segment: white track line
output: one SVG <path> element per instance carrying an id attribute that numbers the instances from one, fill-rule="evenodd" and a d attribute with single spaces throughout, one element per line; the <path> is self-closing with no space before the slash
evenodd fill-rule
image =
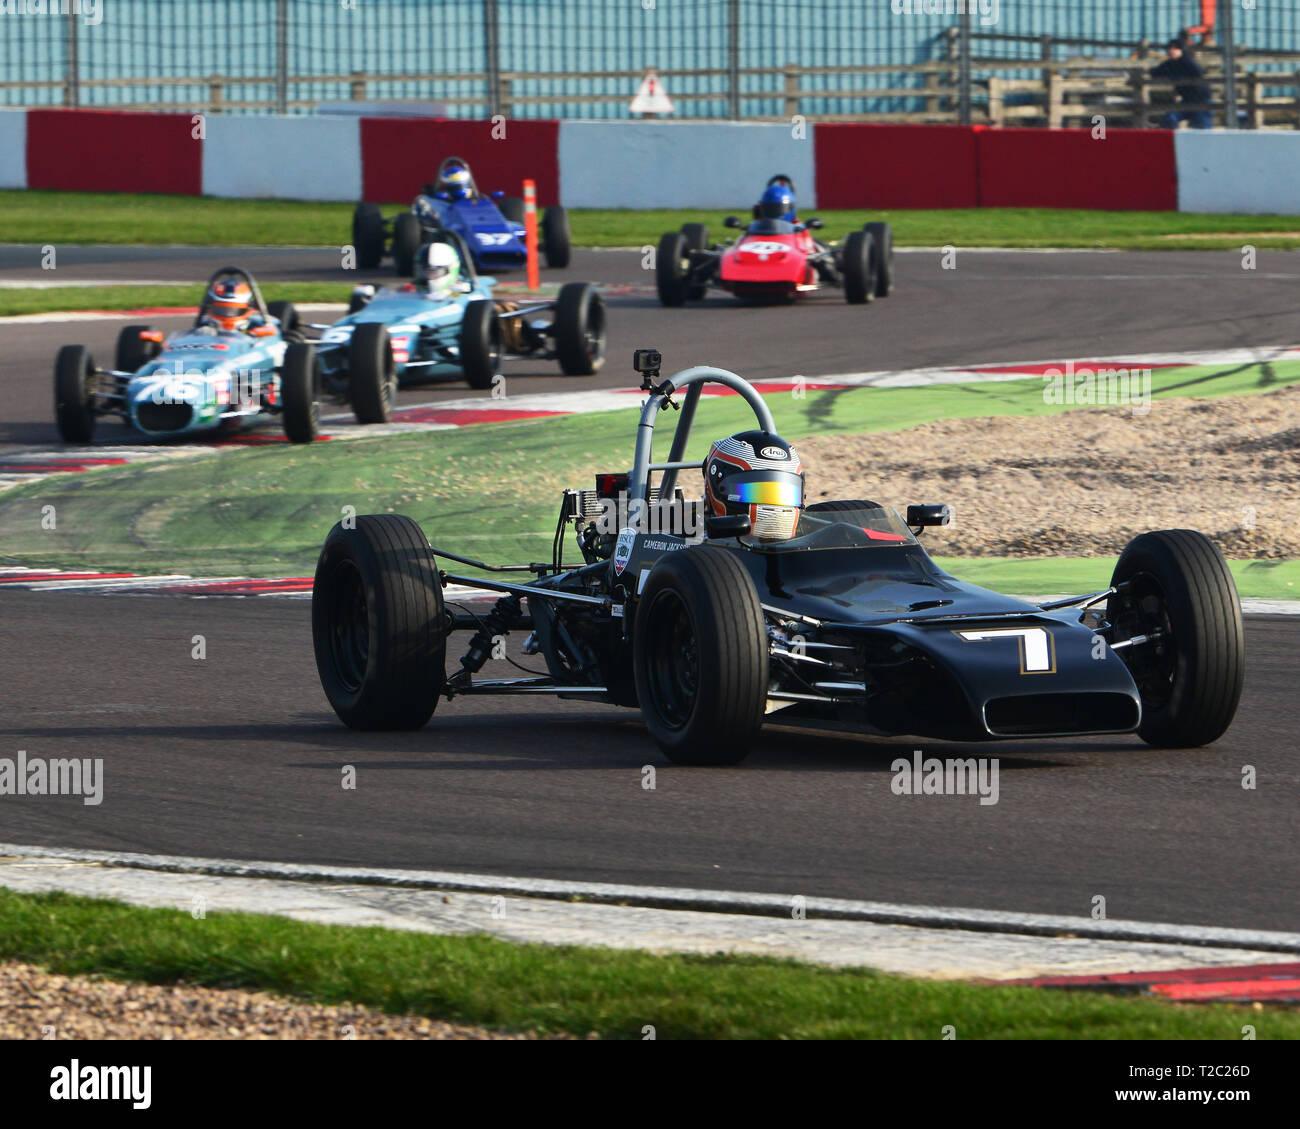
<path id="1" fill-rule="evenodd" d="M 554 900 L 580 899 L 589 903 L 791 918 L 791 894 L 770 894 L 478 875 L 449 872 L 295 864 L 30 846 L 0 843 L 0 856 L 57 859 L 171 873 L 248 878 L 283 879 L 506 895 Z M 809 918 L 858 921 L 928 928 L 1052 937 L 1068 936 L 1103 940 L 1148 942 L 1300 954 L 1300 934 L 1271 931 L 1071 917 L 814 897 L 804 897 L 804 908 Z"/>

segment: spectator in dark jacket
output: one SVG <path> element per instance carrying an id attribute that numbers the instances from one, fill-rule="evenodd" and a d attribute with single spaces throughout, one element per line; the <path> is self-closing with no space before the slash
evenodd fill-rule
<path id="1" fill-rule="evenodd" d="M 1167 59 L 1150 71 L 1150 77 L 1176 83 L 1175 92 L 1180 103 L 1195 105 L 1209 103 L 1212 97 L 1210 86 L 1204 81 L 1205 75 L 1185 41 L 1176 38 L 1167 45 Z M 1171 111 L 1164 116 L 1164 128 L 1177 130 L 1180 120 L 1187 120 L 1194 129 L 1212 129 L 1212 115 L 1207 109 Z"/>

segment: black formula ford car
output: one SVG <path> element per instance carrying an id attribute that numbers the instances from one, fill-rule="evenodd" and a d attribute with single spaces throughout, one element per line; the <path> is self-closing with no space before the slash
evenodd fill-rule
<path id="1" fill-rule="evenodd" d="M 820 502 L 801 512 L 793 540 L 760 543 L 742 514 L 703 518 L 701 535 L 686 537 L 700 511 L 675 484 L 679 472 L 701 470 L 683 456 L 702 387 L 712 381 L 744 397 L 764 432 L 776 432 L 770 411 L 756 389 L 730 371 L 698 366 L 659 381 L 659 353 L 643 349 L 635 356 L 646 393 L 630 471 L 599 475 L 595 491 L 564 491 L 551 561 L 495 567 L 431 546 L 417 523 L 398 515 L 367 516 L 333 527 L 320 554 L 313 590 L 313 646 L 324 690 L 338 717 L 356 730 L 416 729 L 428 722 L 440 699 L 472 694 L 546 694 L 638 707 L 650 732 L 669 759 L 682 764 L 733 764 L 744 758 L 764 721 L 872 733 L 973 741 L 1131 733 L 1158 747 L 1198 746 L 1225 732 L 1238 706 L 1244 667 L 1243 629 L 1236 589 L 1219 550 L 1200 533 L 1181 530 L 1143 533 L 1124 549 L 1107 590 L 1035 605 L 962 582 L 936 566 L 916 537 L 951 517 L 946 505 L 910 506 L 905 517 L 867 500 Z M 478 676 L 498 640 L 511 630 L 529 632 L 523 653 L 543 656 L 549 675 L 489 680 Z M 498 591 L 501 598 L 481 614 L 448 610 L 442 589 L 454 581 Z M 655 417 L 684 391 L 668 461 L 650 461 Z M 454 669 L 447 669 L 449 639 L 458 631 L 471 636 Z M 607 516 L 624 500 L 636 523 L 612 532 Z M 583 563 L 562 563 L 562 544 L 572 524 Z M 445 572 L 441 562 L 457 562 L 489 572 L 488 580 Z"/>

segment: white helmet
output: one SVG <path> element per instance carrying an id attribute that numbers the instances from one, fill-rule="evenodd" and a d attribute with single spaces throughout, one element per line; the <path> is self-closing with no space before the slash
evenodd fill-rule
<path id="1" fill-rule="evenodd" d="M 459 278 L 460 270 L 459 256 L 451 246 L 443 242 L 432 242 L 425 246 L 417 258 L 415 271 L 416 281 L 426 284 L 431 294 L 442 296 L 450 294 Z"/>

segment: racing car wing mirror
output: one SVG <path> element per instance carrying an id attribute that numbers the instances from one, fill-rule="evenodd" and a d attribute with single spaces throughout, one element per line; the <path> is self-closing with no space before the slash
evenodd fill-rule
<path id="1" fill-rule="evenodd" d="M 751 523 L 748 515 L 741 514 L 737 515 L 714 515 L 705 517 L 705 531 L 708 539 L 722 539 L 739 537 L 747 535 L 751 532 Z"/>
<path id="2" fill-rule="evenodd" d="M 921 505 L 909 505 L 906 512 L 906 522 L 909 527 L 918 528 L 946 526 L 950 524 L 952 519 L 952 514 L 950 506 L 946 504 L 925 504 Z"/>
<path id="3" fill-rule="evenodd" d="M 824 228 L 824 223 L 820 218 L 812 217 L 807 220 L 804 224 L 805 229 L 818 230 Z"/>
<path id="4" fill-rule="evenodd" d="M 724 220 L 724 228 L 738 228 L 742 226 L 740 219 L 735 216 L 727 216 Z"/>

